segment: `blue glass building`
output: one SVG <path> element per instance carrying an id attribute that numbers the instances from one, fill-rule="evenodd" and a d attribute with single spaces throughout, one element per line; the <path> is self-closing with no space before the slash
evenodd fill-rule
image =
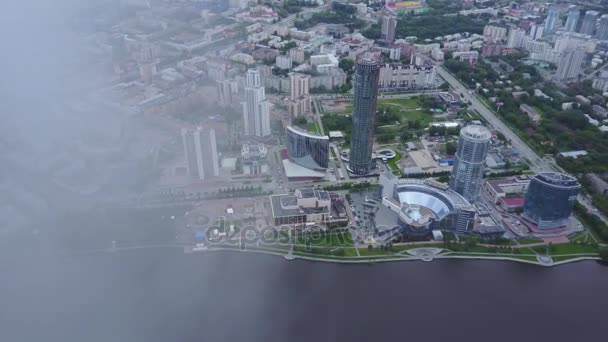
<path id="1" fill-rule="evenodd" d="M 288 125 L 286 129 L 287 145 L 287 151 L 289 159 L 295 163 L 306 168 L 316 170 L 323 170 L 328 168 L 329 158 L 329 137 L 308 132 Z"/>
<path id="2" fill-rule="evenodd" d="M 559 173 L 547 172 L 538 174 L 531 179 L 525 198 L 523 218 L 535 224 L 541 229 L 551 229 L 566 225 L 569 217 L 576 202 L 577 196 L 580 190 L 580 186 L 575 178 Z"/>
<path id="3" fill-rule="evenodd" d="M 349 161 L 349 170 L 354 173 L 363 175 L 367 174 L 371 171 L 373 164 L 372 156 L 373 144 L 375 115 L 377 106 L 379 75 L 382 59 L 380 54 L 370 52 L 366 52 L 358 56 L 355 67 L 354 82 L 354 98 L 352 120 L 352 130 Z"/>

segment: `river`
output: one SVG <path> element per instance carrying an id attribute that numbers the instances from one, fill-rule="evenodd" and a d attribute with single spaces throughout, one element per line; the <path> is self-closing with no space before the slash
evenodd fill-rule
<path id="1" fill-rule="evenodd" d="M 233 252 L 215 252 L 203 254 L 184 254 L 182 250 L 161 248 L 115 253 L 72 254 L 4 257 L 0 263 L 0 341 L 143 341 L 147 342 L 208 341 L 380 341 L 388 340 L 437 341 L 590 341 L 603 339 L 608 305 L 608 269 L 594 262 L 582 262 L 551 268 L 508 262 L 453 260 L 389 263 L 369 265 L 343 265 L 304 261 L 289 261 L 274 256 Z"/>

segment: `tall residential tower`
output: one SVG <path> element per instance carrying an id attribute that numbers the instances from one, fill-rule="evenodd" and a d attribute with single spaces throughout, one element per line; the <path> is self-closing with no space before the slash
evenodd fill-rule
<path id="1" fill-rule="evenodd" d="M 492 135 L 490 131 L 485 127 L 480 125 L 469 125 L 461 129 L 456 152 L 455 159 L 449 185 L 455 191 L 463 196 L 469 201 L 474 202 L 478 197 L 487 155 L 489 148 Z"/>
<path id="2" fill-rule="evenodd" d="M 182 128 L 181 135 L 187 163 L 188 173 L 192 178 L 201 180 L 219 176 L 219 164 L 215 133 L 214 129 L 204 129 L 201 127 L 194 129 Z"/>
<path id="3" fill-rule="evenodd" d="M 580 33 L 586 34 L 589 35 L 593 35 L 595 30 L 595 27 L 599 14 L 597 11 L 591 10 L 586 11 L 586 12 L 581 25 Z"/>
<path id="4" fill-rule="evenodd" d="M 244 123 L 244 135 L 251 135 L 260 137 L 270 135 L 270 104 L 265 97 L 265 90 L 260 78 L 260 73 L 258 69 L 249 69 L 246 76 L 245 99 L 242 103 Z"/>
<path id="5" fill-rule="evenodd" d="M 580 13 L 577 7 L 573 5 L 569 7 L 567 17 L 566 24 L 564 29 L 568 32 L 576 32 L 577 25 L 580 14 Z"/>
<path id="6" fill-rule="evenodd" d="M 354 99 L 352 119 L 352 131 L 350 149 L 349 170 L 355 173 L 363 175 L 369 173 L 373 167 L 372 154 L 375 116 L 377 105 L 378 88 L 380 67 L 382 66 L 382 58 L 380 54 L 369 52 L 365 52 L 358 56 L 356 63 L 354 78 Z"/>

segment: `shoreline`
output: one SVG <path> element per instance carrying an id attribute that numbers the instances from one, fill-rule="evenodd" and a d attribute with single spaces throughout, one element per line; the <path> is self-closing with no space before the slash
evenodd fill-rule
<path id="1" fill-rule="evenodd" d="M 448 259 L 477 260 L 502 261 L 518 262 L 537 266 L 550 267 L 558 266 L 583 261 L 597 261 L 602 260 L 596 256 L 576 256 L 571 259 L 548 263 L 542 263 L 538 261 L 526 260 L 519 258 L 500 256 L 476 255 L 452 255 L 448 254 L 442 255 L 437 255 L 430 258 L 417 257 L 413 255 L 398 257 L 391 257 L 390 255 L 370 257 L 347 257 L 333 256 L 305 255 L 309 253 L 300 252 L 290 253 L 281 253 L 278 251 L 248 248 L 244 249 L 225 247 L 211 247 L 198 250 L 194 249 L 187 253 L 199 253 L 223 251 L 227 251 L 245 253 L 252 253 L 272 255 L 282 257 L 287 261 L 298 260 L 314 261 L 330 263 L 345 264 L 352 264 L 394 262 L 416 261 L 431 262 L 435 260 Z"/>

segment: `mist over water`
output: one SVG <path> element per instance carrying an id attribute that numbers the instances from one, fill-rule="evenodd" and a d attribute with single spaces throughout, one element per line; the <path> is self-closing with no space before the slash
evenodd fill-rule
<path id="1" fill-rule="evenodd" d="M 164 248 L 111 253 L 90 251 L 109 248 L 113 239 L 168 244 L 175 241 L 175 223 L 166 218 L 181 212 L 155 210 L 127 212 L 107 208 L 129 198 L 144 177 L 141 166 L 150 156 L 150 151 L 171 138 L 172 134 L 110 110 L 93 90 L 113 83 L 107 65 L 86 45 L 97 25 L 96 12 L 107 11 L 109 23 L 120 15 L 117 0 L 1 0 L 0 5 L 0 249 L 0 341 L 88 341 L 143 341 L 379 341 L 384 340 L 467 341 L 595 341 L 604 323 L 608 273 L 592 261 L 549 269 L 511 263 L 450 261 L 348 266 L 299 261 L 289 262 L 277 257 L 232 253 L 185 255 L 182 249 Z"/>

